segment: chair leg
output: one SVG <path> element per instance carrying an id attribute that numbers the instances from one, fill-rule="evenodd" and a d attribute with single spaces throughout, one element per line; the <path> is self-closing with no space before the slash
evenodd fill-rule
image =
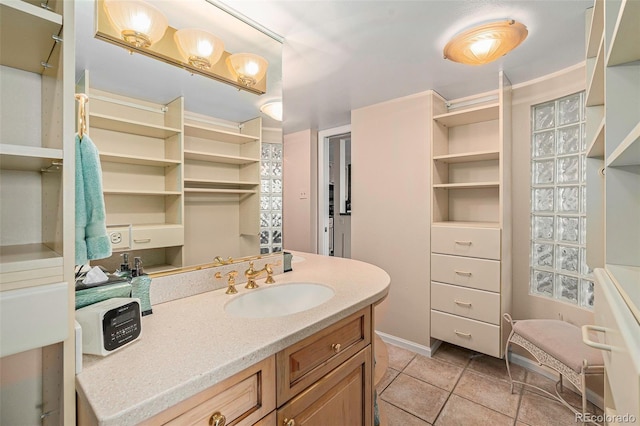
<path id="1" fill-rule="evenodd" d="M 512 377 L 510 370 L 509 358 L 509 354 L 508 350 L 510 345 L 510 341 L 508 341 L 506 345 L 505 352 L 505 359 L 507 371 L 509 377 L 510 385 L 510 391 L 513 395 L 514 389 L 514 385 Z"/>

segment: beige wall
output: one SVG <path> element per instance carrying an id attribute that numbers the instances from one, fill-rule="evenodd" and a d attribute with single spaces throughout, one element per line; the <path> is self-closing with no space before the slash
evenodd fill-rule
<path id="1" fill-rule="evenodd" d="M 531 150 L 530 146 L 531 136 L 531 106 L 584 90 L 585 86 L 585 70 L 583 66 L 568 69 L 524 85 L 514 87 L 512 102 L 512 208 L 513 262 L 513 308 L 512 315 L 515 319 L 538 318 L 562 319 L 578 325 L 594 322 L 592 312 L 567 303 L 529 294 L 530 272 L 529 268 L 530 238 L 530 174 Z"/>
<path id="2" fill-rule="evenodd" d="M 351 250 L 352 258 L 375 264 L 388 272 L 391 277 L 391 285 L 389 296 L 376 310 L 376 330 L 425 346 L 430 345 L 430 326 L 429 307 L 430 303 L 429 280 L 430 275 L 429 260 L 430 245 L 429 230 L 429 199 L 430 107 L 430 92 L 428 92 L 374 105 L 352 111 L 352 209 Z"/>
<path id="3" fill-rule="evenodd" d="M 305 130 L 284 136 L 283 195 L 283 241 L 285 249 L 316 253 L 317 240 L 317 131 Z"/>

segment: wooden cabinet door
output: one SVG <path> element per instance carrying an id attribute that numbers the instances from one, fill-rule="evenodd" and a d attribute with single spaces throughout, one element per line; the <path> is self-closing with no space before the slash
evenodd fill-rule
<path id="1" fill-rule="evenodd" d="M 279 409 L 277 413 L 277 425 L 282 426 L 288 425 L 303 426 L 324 426 L 328 425 L 343 426 L 367 426 L 372 424 L 373 415 L 372 406 L 373 402 L 371 345 L 367 347 L 358 353 Z"/>

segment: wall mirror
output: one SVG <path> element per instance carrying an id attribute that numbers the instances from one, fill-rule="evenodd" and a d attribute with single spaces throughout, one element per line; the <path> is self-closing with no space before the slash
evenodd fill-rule
<path id="1" fill-rule="evenodd" d="M 282 124 L 260 112 L 260 106 L 282 98 L 281 40 L 259 25 L 243 19 L 224 4 L 202 0 L 149 1 L 164 14 L 173 29 L 198 28 L 207 30 L 224 41 L 225 51 L 232 53 L 250 52 L 264 57 L 269 63 L 262 96 L 255 94 L 157 59 L 136 53 L 130 54 L 127 49 L 96 38 L 98 12 L 103 6 L 103 0 L 75 1 L 76 25 L 76 91 L 87 93 L 87 132 L 100 151 L 108 229 L 114 250 L 112 258 L 92 261 L 113 271 L 120 262 L 122 253 L 142 257 L 147 272 L 179 272 L 202 266 L 214 266 L 216 256 L 227 261 L 280 251 L 282 246 Z"/>

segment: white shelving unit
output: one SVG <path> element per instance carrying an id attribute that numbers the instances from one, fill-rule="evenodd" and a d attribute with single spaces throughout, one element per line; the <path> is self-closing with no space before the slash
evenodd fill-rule
<path id="1" fill-rule="evenodd" d="M 596 285 L 594 312 L 596 323 L 605 330 L 600 337 L 602 343 L 616 349 L 603 352 L 606 372 L 605 395 L 605 412 L 610 413 L 637 413 L 640 406 L 638 398 L 640 391 L 637 332 L 640 321 L 640 187 L 640 42 L 640 2 L 633 0 L 596 0 L 593 9 L 588 13 L 587 40 L 600 39 L 604 49 L 598 53 L 598 58 L 604 57 L 602 73 L 587 66 L 587 70 L 592 73 L 591 79 L 605 87 L 603 105 L 590 107 L 587 111 L 587 140 L 591 141 L 587 166 L 587 208 L 588 220 L 587 241 L 588 265 L 595 269 Z M 587 64 L 593 60 L 592 51 L 587 49 Z"/>
<path id="2" fill-rule="evenodd" d="M 509 187 L 511 86 L 507 78 L 500 72 L 498 91 L 448 102 L 436 95 L 432 99 L 434 112 L 432 130 L 432 185 L 431 264 L 432 272 L 431 295 L 431 336 L 446 341 L 497 357 L 502 357 L 506 333 L 502 326 L 501 314 L 510 310 L 510 231 Z"/>
<path id="3" fill-rule="evenodd" d="M 51 1 L 49 10 L 27 1 L 0 0 L 0 91 L 2 106 L 0 110 L 0 284 L 0 324 L 2 329 L 0 393 L 12 395 L 17 403 L 7 404 L 3 397 L 0 409 L 2 419 L 19 424 L 37 424 L 44 413 L 50 412 L 51 424 L 75 424 L 73 310 L 74 244 L 74 113 L 73 76 L 75 64 L 73 6 L 63 1 Z M 15 362 L 23 377 L 18 384 L 4 376 L 14 369 Z M 33 313 L 44 302 L 48 314 L 34 317 Z M 39 366 L 33 363 L 32 359 L 41 359 Z"/>
<path id="4" fill-rule="evenodd" d="M 261 122 L 260 118 L 241 123 L 230 122 L 192 113 L 185 113 L 185 147 L 184 151 L 185 171 L 184 187 L 185 199 L 185 261 L 189 264 L 209 263 L 214 256 L 221 254 L 239 257 L 259 252 L 259 221 Z"/>

